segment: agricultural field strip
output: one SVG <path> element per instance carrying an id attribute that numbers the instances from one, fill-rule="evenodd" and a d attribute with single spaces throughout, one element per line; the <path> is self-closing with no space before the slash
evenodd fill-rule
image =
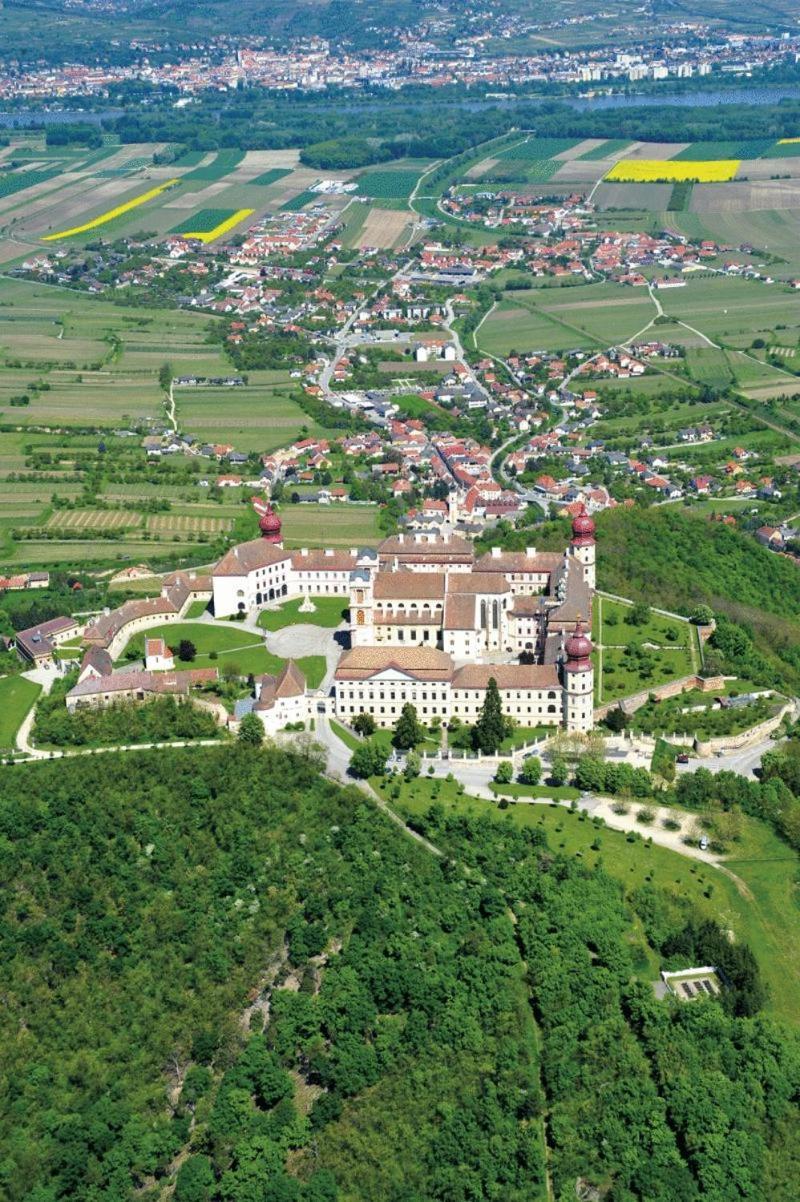
<path id="1" fill-rule="evenodd" d="M 115 218 L 121 216 L 159 196 L 166 190 L 178 183 L 178 178 L 167 181 L 140 195 L 118 205 L 104 213 L 80 225 L 51 234 L 43 236 L 42 241 L 56 241 L 78 235 L 92 230 L 106 224 Z"/>
<path id="2" fill-rule="evenodd" d="M 728 182 L 734 179 L 741 164 L 741 159 L 708 161 L 703 160 L 623 159 L 617 162 L 608 170 L 603 178 L 608 182 L 636 183 L 685 182 L 714 183 Z"/>

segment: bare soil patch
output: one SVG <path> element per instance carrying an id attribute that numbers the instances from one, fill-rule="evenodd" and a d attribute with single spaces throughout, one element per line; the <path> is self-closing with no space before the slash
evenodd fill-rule
<path id="1" fill-rule="evenodd" d="M 409 222 L 410 215 L 407 211 L 371 209 L 361 230 L 357 245 L 361 248 L 368 246 L 380 248 L 390 248 L 394 247 L 403 234 Z"/>
<path id="2" fill-rule="evenodd" d="M 716 215 L 722 212 L 769 210 L 800 209 L 800 179 L 776 181 L 767 180 L 748 182 L 742 181 L 710 185 L 695 185 L 692 196 L 691 211 L 700 214 Z"/>

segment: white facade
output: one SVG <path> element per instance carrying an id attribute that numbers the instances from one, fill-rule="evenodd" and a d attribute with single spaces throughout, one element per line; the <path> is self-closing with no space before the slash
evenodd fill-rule
<path id="1" fill-rule="evenodd" d="M 405 704 L 413 704 L 422 723 L 429 724 L 437 717 L 447 724 L 455 717 L 465 724 L 474 724 L 484 703 L 489 677 L 496 676 L 504 714 L 523 726 L 553 725 L 560 726 L 570 720 L 558 667 L 527 669 L 520 665 L 474 665 L 461 669 L 448 668 L 444 673 L 417 672 L 391 663 L 387 654 L 385 666 L 357 679 L 348 679 L 346 666 L 342 675 L 337 672 L 335 684 L 335 714 L 342 722 L 351 723 L 361 712 L 370 713 L 379 727 L 393 727 L 398 720 Z"/>

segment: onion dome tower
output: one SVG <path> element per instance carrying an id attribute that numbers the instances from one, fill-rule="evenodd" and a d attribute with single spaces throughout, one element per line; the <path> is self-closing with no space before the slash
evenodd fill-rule
<path id="1" fill-rule="evenodd" d="M 282 541 L 282 534 L 281 536 L 282 525 L 281 520 L 269 504 L 259 520 L 259 527 L 263 539 L 272 544 L 280 545 Z"/>
<path id="2" fill-rule="evenodd" d="M 586 584 L 593 590 L 596 586 L 595 555 L 596 557 L 595 523 L 582 504 L 580 510 L 573 520 L 570 553 L 575 560 L 580 564 Z"/>
<path id="3" fill-rule="evenodd" d="M 591 655 L 593 647 L 590 639 L 586 633 L 580 617 L 573 632 L 565 642 L 566 662 L 565 667 L 567 671 L 572 672 L 585 671 L 591 667 Z"/>
<path id="4" fill-rule="evenodd" d="M 593 728 L 594 669 L 591 658 L 592 644 L 579 617 L 573 632 L 567 639 L 565 645 L 565 659 L 563 664 L 564 714 L 564 723 L 568 731 L 587 732 Z"/>

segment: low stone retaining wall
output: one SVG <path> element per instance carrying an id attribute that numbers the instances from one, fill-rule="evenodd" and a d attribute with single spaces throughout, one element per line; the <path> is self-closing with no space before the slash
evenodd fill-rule
<path id="1" fill-rule="evenodd" d="M 693 674 L 595 708 L 594 713 L 594 721 L 598 722 L 615 708 L 622 708 L 625 713 L 630 714 L 643 707 L 653 697 L 661 701 L 695 689 L 703 692 L 724 691 L 726 681 L 723 676 L 705 677 Z"/>
<path id="2" fill-rule="evenodd" d="M 794 703 L 788 702 L 772 717 L 760 723 L 737 735 L 723 736 L 705 740 L 694 740 L 694 747 L 699 757 L 705 757 L 713 755 L 719 752 L 728 752 L 740 750 L 766 739 L 780 726 L 785 716 L 794 712 Z"/>

